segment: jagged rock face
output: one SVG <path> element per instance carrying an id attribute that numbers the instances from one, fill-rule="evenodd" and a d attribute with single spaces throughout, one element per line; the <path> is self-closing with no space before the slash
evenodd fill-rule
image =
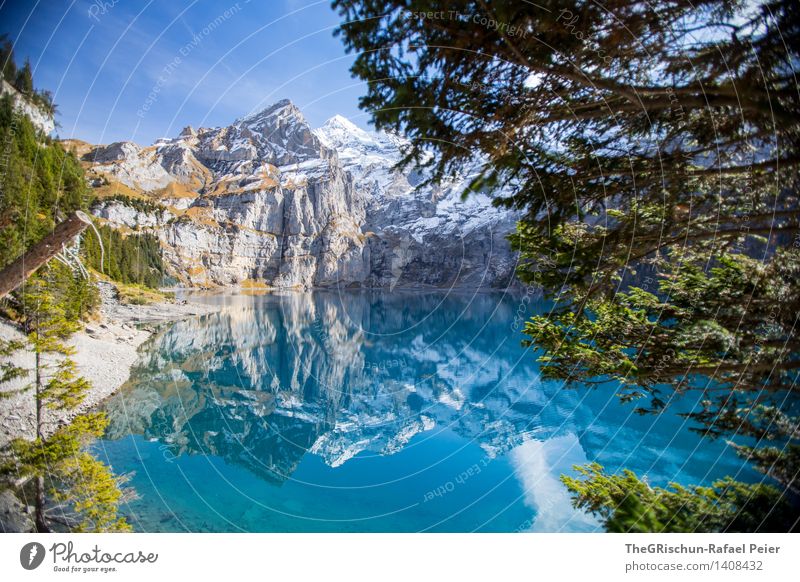
<path id="1" fill-rule="evenodd" d="M 476 194 L 462 201 L 461 194 L 474 176 L 470 171 L 437 186 L 416 188 L 427 176 L 414 169 L 398 171 L 393 168 L 400 160 L 408 141 L 394 134 L 365 132 L 343 117 L 335 116 L 315 132 L 327 146 L 337 151 L 342 164 L 353 176 L 355 183 L 367 202 L 364 230 L 372 234 L 368 237 L 371 262 L 370 284 L 376 287 L 452 286 L 473 288 L 490 287 L 504 287 L 512 282 L 517 257 L 511 250 L 506 236 L 514 230 L 517 217 L 515 213 L 494 208 L 487 196 Z"/>
<path id="2" fill-rule="evenodd" d="M 36 127 L 46 134 L 53 132 L 55 128 L 55 122 L 53 116 L 38 107 L 32 103 L 16 90 L 17 89 L 3 79 L 0 79 L 0 96 L 9 94 L 17 111 L 27 116 Z"/>
<path id="3" fill-rule="evenodd" d="M 104 173 L 112 175 L 120 182 L 131 188 L 147 192 L 166 187 L 174 179 L 166 170 L 160 162 L 153 148 L 140 148 L 137 144 L 130 142 L 119 142 L 104 146 L 100 146 L 84 156 L 84 160 L 97 164 L 94 168 L 98 173 Z"/>
<path id="4" fill-rule="evenodd" d="M 164 226 L 169 220 L 174 218 L 174 215 L 165 208 L 161 208 L 157 210 L 150 212 L 134 208 L 118 200 L 113 199 L 101 201 L 93 208 L 94 215 L 105 220 L 111 225 L 115 227 L 142 228 L 154 228 Z"/>
<path id="5" fill-rule="evenodd" d="M 322 146 L 319 140 L 312 132 L 298 109 L 289 100 L 283 100 L 260 112 L 242 119 L 229 128 L 224 129 L 216 135 L 211 145 L 215 145 L 213 152 L 217 151 L 220 144 L 235 154 L 238 149 L 248 152 L 248 159 L 255 159 L 262 163 L 267 163 L 279 166 L 298 163 L 319 158 L 327 159 L 329 153 Z"/>
<path id="6" fill-rule="evenodd" d="M 325 180 L 311 179 L 302 187 L 252 191 L 218 196 L 207 206 L 196 205 L 220 228 L 201 226 L 192 221 L 179 220 L 162 231 L 168 255 L 176 266 L 183 264 L 201 265 L 199 269 L 188 273 L 195 283 L 213 282 L 232 285 L 246 279 L 266 281 L 277 287 L 306 287 L 332 285 L 342 281 L 363 281 L 369 273 L 369 263 L 358 221 L 357 201 L 353 200 L 348 178 L 340 169 L 333 167 Z"/>
<path id="7" fill-rule="evenodd" d="M 274 287 L 387 287 L 437 286 L 490 287 L 505 286 L 511 279 L 516 261 L 505 238 L 514 226 L 514 215 L 491 208 L 487 196 L 478 196 L 461 203 L 460 194 L 468 177 L 437 187 L 415 190 L 422 177 L 414 171 L 397 172 L 391 168 L 400 159 L 405 140 L 395 135 L 365 132 L 338 115 L 317 130 L 311 130 L 297 107 L 285 100 L 223 128 L 185 128 L 177 138 L 161 140 L 146 149 L 127 142 L 99 147 L 85 156 L 99 172 L 162 203 L 166 212 L 158 217 L 138 215 L 119 203 L 98 205 L 95 214 L 113 225 L 156 230 L 162 241 L 167 262 L 180 280 L 192 285 L 230 285 L 253 279 Z"/>
<path id="8" fill-rule="evenodd" d="M 4 533 L 30 533 L 36 531 L 35 525 L 28 510 L 23 504 L 9 489 L 0 492 L 0 530 Z"/>

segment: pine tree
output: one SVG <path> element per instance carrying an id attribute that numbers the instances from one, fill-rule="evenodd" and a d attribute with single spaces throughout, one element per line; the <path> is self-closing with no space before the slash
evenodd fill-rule
<path id="1" fill-rule="evenodd" d="M 524 331 L 542 354 L 543 374 L 572 386 L 610 387 L 626 401 L 637 401 L 641 412 L 660 412 L 688 392 L 694 392 L 703 406 L 690 414 L 695 429 L 711 438 L 754 437 L 749 446 L 731 445 L 781 486 L 781 495 L 797 500 L 800 451 L 800 421 L 796 388 L 800 366 L 800 205 L 797 192 L 800 163 L 800 97 L 796 87 L 800 52 L 800 4 L 791 0 L 748 2 L 667 0 L 545 1 L 534 4 L 509 0 L 385 1 L 334 0 L 344 22 L 337 32 L 357 55 L 352 70 L 368 87 L 361 103 L 378 127 L 399 131 L 412 139 L 404 163 L 428 166 L 432 182 L 440 181 L 479 159 L 485 163 L 469 190 L 498 193 L 497 205 L 518 209 L 522 216 L 511 242 L 520 253 L 519 278 L 556 301 L 551 315 L 531 320 Z M 585 492 L 569 481 L 581 504 Z"/>
<path id="2" fill-rule="evenodd" d="M 115 476 L 108 466 L 97 460 L 85 450 L 92 440 L 101 437 L 107 424 L 105 414 L 95 413 L 76 417 L 70 424 L 59 428 L 51 435 L 31 441 L 16 439 L 11 443 L 7 462 L 3 467 L 4 473 L 33 479 L 35 490 L 35 520 L 37 531 L 44 532 L 51 531 L 51 524 L 56 524 L 74 532 L 105 532 L 126 531 L 130 529 L 125 519 L 118 515 L 118 507 L 127 494 L 123 489 L 126 479 Z"/>
<path id="3" fill-rule="evenodd" d="M 94 236 L 86 236 L 84 242 L 84 253 L 87 265 L 113 279 L 124 283 L 139 284 L 154 288 L 161 286 L 165 271 L 160 247 L 157 237 L 151 233 L 131 234 L 124 236 L 118 231 L 103 224 L 97 228 L 103 241 L 103 266 L 100 265 L 101 253 L 99 244 Z"/>
<path id="4" fill-rule="evenodd" d="M 23 66 L 17 73 L 14 85 L 17 90 L 24 95 L 29 96 L 33 95 L 33 83 L 32 70 L 29 59 L 28 61 L 27 58 Z"/>
<path id="5" fill-rule="evenodd" d="M 83 401 L 90 386 L 89 382 L 78 375 L 75 363 L 70 357 L 75 351 L 65 342 L 79 327 L 75 312 L 70 309 L 72 286 L 63 284 L 70 281 L 70 269 L 55 262 L 27 281 L 20 295 L 27 335 L 26 348 L 34 354 L 33 382 L 27 389 L 33 393 L 35 408 L 35 436 L 34 440 L 14 439 L 4 457 L 3 476 L 30 479 L 34 492 L 34 521 L 38 532 L 50 531 L 53 521 L 75 531 L 112 531 L 128 529 L 125 520 L 117 516 L 117 504 L 122 496 L 121 486 L 123 481 L 113 475 L 109 468 L 86 453 L 85 448 L 92 440 L 101 436 L 106 425 L 104 414 L 89 414 L 77 417 L 69 425 L 54 429 L 47 412 L 53 410 L 72 410 Z M 11 375 L 20 375 L 17 367 Z M 9 350 L 20 346 L 4 346 Z"/>
<path id="6" fill-rule="evenodd" d="M 61 145 L 41 135 L 28 117 L 15 110 L 10 94 L 0 98 L 0 140 L 4 145 L 3 171 L 0 175 L 0 268 L 7 265 L 53 230 L 54 226 L 66 215 L 75 210 L 87 210 L 91 200 L 91 195 L 85 182 L 83 170 L 75 156 L 64 151 Z"/>
<path id="7" fill-rule="evenodd" d="M 13 52 L 13 44 L 8 37 L 6 33 L 5 34 L 0 35 L 0 68 L 2 68 L 2 73 L 3 79 L 12 84 L 16 78 L 17 72 Z"/>
<path id="8" fill-rule="evenodd" d="M 789 502 L 775 488 L 762 484 L 746 484 L 727 478 L 716 481 L 709 487 L 686 487 L 672 483 L 669 488 L 652 487 L 627 470 L 618 475 L 607 475 L 599 464 L 594 463 L 579 469 L 580 478 L 562 477 L 562 481 L 577 494 L 577 506 L 598 516 L 608 531 L 620 533 L 631 532 L 649 532 L 672 533 L 704 531 L 709 532 L 790 532 L 796 525 Z"/>
<path id="9" fill-rule="evenodd" d="M 79 322 L 99 304 L 99 292 L 91 280 L 75 275 L 71 268 L 53 260 L 7 301 L 9 312 L 24 318 L 26 341 L 0 341 L 0 385 L 32 373 L 32 385 L 20 389 L 0 391 L 0 399 L 21 392 L 31 392 L 36 408 L 34 440 L 16 439 L 2 452 L 0 478 L 4 486 L 13 487 L 20 478 L 28 482 L 33 490 L 36 529 L 47 532 L 53 523 L 74 531 L 112 531 L 129 529 L 124 520 L 117 515 L 117 506 L 123 498 L 124 479 L 113 475 L 110 468 L 92 457 L 85 449 L 92 440 L 101 436 L 107 422 L 103 414 L 80 415 L 67 426 L 57 427 L 51 417 L 52 410 L 73 411 L 84 399 L 90 384 L 78 375 L 67 338 L 79 328 Z M 0 100 L 0 137 L 5 149 L 0 183 L 0 267 L 6 266 L 49 233 L 64 215 L 78 209 L 87 210 L 92 200 L 80 162 L 57 142 L 41 134 L 26 115 L 16 111 L 10 95 L 4 95 Z M 30 100 L 52 114 L 55 110 L 50 93 L 34 91 L 30 62 L 17 70 L 11 43 L 3 35 L 0 39 L 0 59 L 4 77 Z M 28 372 L 4 359 L 22 349 L 32 352 L 35 358 L 34 369 Z M 96 256 L 99 264 L 99 246 L 91 234 L 84 238 L 84 255 Z"/>

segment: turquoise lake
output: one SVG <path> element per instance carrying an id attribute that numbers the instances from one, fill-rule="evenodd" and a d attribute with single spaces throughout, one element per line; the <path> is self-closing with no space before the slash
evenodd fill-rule
<path id="1" fill-rule="evenodd" d="M 693 406 L 682 401 L 660 416 L 635 414 L 633 405 L 618 402 L 613 386 L 565 389 L 559 382 L 541 381 L 536 350 L 522 347 L 517 323 L 535 313 L 547 312 L 549 304 L 507 294 L 375 293 L 354 291 L 255 296 L 217 296 L 204 299 L 221 305 L 220 312 L 165 326 L 144 345 L 128 383 L 105 404 L 111 421 L 106 436 L 93 449 L 119 473 L 129 473 L 138 498 L 121 508 L 136 531 L 248 532 L 440 532 L 595 531 L 599 526 L 592 517 L 575 510 L 559 478 L 577 464 L 596 461 L 613 471 L 625 466 L 646 477 L 651 484 L 706 484 L 727 474 L 749 482 L 761 479 L 721 441 L 702 440 L 676 412 Z"/>

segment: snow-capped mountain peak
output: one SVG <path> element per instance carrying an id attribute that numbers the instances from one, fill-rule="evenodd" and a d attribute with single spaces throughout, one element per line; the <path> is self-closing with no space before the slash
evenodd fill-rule
<path id="1" fill-rule="evenodd" d="M 387 168 L 394 165 L 400 159 L 402 149 L 407 142 L 399 137 L 380 131 L 365 131 L 343 116 L 337 114 L 329 119 L 320 127 L 313 130 L 314 135 L 327 147 L 336 150 L 344 166 L 356 174 L 360 173 L 355 166 L 363 167 L 378 164 Z"/>
<path id="2" fill-rule="evenodd" d="M 325 122 L 322 127 L 328 130 L 332 130 L 341 129 L 341 130 L 357 134 L 359 133 L 364 134 L 367 133 L 347 118 L 339 114 L 336 114 Z"/>
<path id="3" fill-rule="evenodd" d="M 164 203 L 165 210 L 182 220 L 161 220 L 158 228 L 176 273 L 192 283 L 235 284 L 250 278 L 277 287 L 302 287 L 344 285 L 387 287 L 404 286 L 441 286 L 490 287 L 508 283 L 516 262 L 505 236 L 514 229 L 514 213 L 493 208 L 487 196 L 473 194 L 465 202 L 461 198 L 472 171 L 437 184 L 426 183 L 427 168 L 397 167 L 409 142 L 395 133 L 365 130 L 338 114 L 313 131 L 298 108 L 287 98 L 224 127 L 194 130 L 188 126 L 178 137 L 159 141 L 155 147 L 142 148 L 129 142 L 97 147 L 89 156 L 95 172 L 152 195 Z M 136 227 L 139 220 L 120 202 L 96 208 L 97 215 L 109 221 Z"/>
<path id="4" fill-rule="evenodd" d="M 305 125 L 306 121 L 300 109 L 295 106 L 291 100 L 287 99 L 283 99 L 263 109 L 251 113 L 237 120 L 233 125 L 242 124 L 250 126 L 258 124 L 265 121 L 274 121 L 301 123 Z"/>
<path id="5" fill-rule="evenodd" d="M 384 149 L 381 137 L 377 132 L 368 132 L 360 128 L 348 119 L 338 114 L 329 119 L 319 128 L 313 131 L 318 138 L 329 147 L 339 150 L 340 155 L 345 152 L 341 150 L 351 149 L 362 153 L 372 150 Z"/>

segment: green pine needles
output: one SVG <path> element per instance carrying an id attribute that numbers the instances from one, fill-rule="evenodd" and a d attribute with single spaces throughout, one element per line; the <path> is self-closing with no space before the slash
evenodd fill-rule
<path id="1" fill-rule="evenodd" d="M 30 393 L 35 405 L 35 435 L 34 439 L 15 438 L 2 452 L 0 477 L 4 486 L 15 488 L 21 482 L 20 496 L 33 499 L 34 520 L 37 531 L 44 532 L 56 529 L 72 531 L 124 531 L 129 529 L 124 519 L 118 516 L 118 505 L 124 495 L 123 486 L 125 479 L 114 476 L 109 467 L 94 458 L 85 449 L 93 440 L 103 435 L 107 422 L 103 413 L 82 414 L 63 427 L 50 417 L 50 411 L 72 411 L 82 403 L 91 386 L 89 382 L 78 375 L 75 363 L 70 357 L 74 352 L 66 340 L 80 327 L 72 303 L 72 293 L 62 284 L 74 276 L 67 266 L 54 262 L 27 281 L 19 296 L 25 318 L 26 342 L 3 343 L 4 355 L 11 355 L 15 350 L 24 349 L 34 354 L 34 367 L 29 371 L 6 363 L 4 381 L 30 373 L 33 382 L 14 392 Z"/>
<path id="2" fill-rule="evenodd" d="M 599 515 L 610 530 L 691 531 L 794 529 L 800 519 L 800 422 L 797 383 L 800 365 L 800 202 L 797 197 L 800 160 L 800 95 L 796 86 L 800 57 L 800 5 L 791 0 L 751 2 L 666 0 L 597 2 L 578 0 L 537 3 L 474 0 L 370 2 L 335 0 L 343 22 L 337 32 L 356 55 L 352 70 L 368 87 L 360 102 L 377 126 L 401 132 L 412 140 L 403 163 L 427 166 L 435 183 L 480 159 L 485 163 L 469 190 L 495 193 L 497 205 L 520 210 L 521 219 L 511 241 L 520 254 L 519 279 L 557 302 L 552 314 L 531 319 L 524 330 L 539 351 L 545 377 L 572 386 L 594 386 L 637 406 L 642 413 L 660 413 L 689 391 L 702 405 L 688 414 L 694 428 L 711 438 L 724 438 L 766 476 L 764 486 L 722 481 L 711 488 L 653 489 L 629 473 L 608 477 L 596 465 L 584 470 L 581 479 L 565 479 L 577 505 Z M 780 508 L 787 521 L 777 522 L 769 504 Z M 699 516 L 690 520 L 681 505 Z"/>

